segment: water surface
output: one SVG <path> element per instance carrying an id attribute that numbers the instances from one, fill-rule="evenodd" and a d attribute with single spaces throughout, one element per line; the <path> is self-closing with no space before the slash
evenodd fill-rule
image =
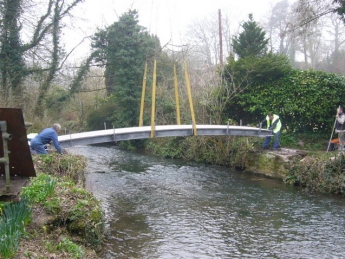
<path id="1" fill-rule="evenodd" d="M 120 150 L 114 147 L 90 146 L 72 148 L 71 151 L 88 157 L 87 180 L 87 188 L 101 200 L 106 213 L 108 236 L 104 253 L 101 258 L 256 258 L 344 258 L 345 232 L 345 201 L 339 198 L 305 193 L 298 189 L 282 184 L 281 181 L 251 174 L 245 174 L 221 167 L 209 166 L 159 158 Z"/>

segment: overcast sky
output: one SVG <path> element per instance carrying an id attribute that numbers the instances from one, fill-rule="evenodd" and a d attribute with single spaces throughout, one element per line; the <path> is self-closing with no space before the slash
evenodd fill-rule
<path id="1" fill-rule="evenodd" d="M 66 47 L 68 51 L 80 42 L 82 38 L 95 32 L 97 27 L 103 28 L 119 20 L 117 18 L 130 9 L 136 9 L 139 13 L 139 24 L 147 28 L 151 34 L 155 34 L 160 38 L 162 46 L 169 41 L 175 44 L 182 44 L 187 26 L 192 25 L 194 20 L 203 19 L 218 14 L 219 8 L 223 16 L 227 16 L 238 23 L 248 20 L 248 14 L 252 12 L 255 21 L 260 21 L 266 15 L 273 5 L 281 0 L 85 0 L 85 2 L 79 5 L 78 10 L 74 12 L 78 18 L 74 21 L 71 29 L 66 32 Z M 90 41 L 85 41 L 76 54 L 78 56 L 86 55 L 89 48 Z"/>

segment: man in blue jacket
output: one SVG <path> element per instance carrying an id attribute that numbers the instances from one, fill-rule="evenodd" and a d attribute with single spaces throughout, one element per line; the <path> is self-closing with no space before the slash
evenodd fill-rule
<path id="1" fill-rule="evenodd" d="M 47 128 L 42 131 L 37 135 L 30 141 L 30 145 L 31 149 L 35 151 L 38 154 L 47 154 L 47 152 L 45 148 L 45 145 L 52 143 L 56 149 L 60 154 L 64 154 L 60 146 L 58 139 L 58 133 L 60 132 L 61 128 L 60 124 L 56 123 L 51 128 Z"/>

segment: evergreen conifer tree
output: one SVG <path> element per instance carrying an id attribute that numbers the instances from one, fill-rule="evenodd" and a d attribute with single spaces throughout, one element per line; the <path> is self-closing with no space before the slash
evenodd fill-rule
<path id="1" fill-rule="evenodd" d="M 100 65 L 105 66 L 105 83 L 109 100 L 113 103 L 109 106 L 116 107 L 110 119 L 118 127 L 130 127 L 138 124 L 140 102 L 142 87 L 142 81 L 145 64 L 147 58 L 155 58 L 155 49 L 160 49 L 160 45 L 158 39 L 147 32 L 144 27 L 138 25 L 138 15 L 136 10 L 131 10 L 121 16 L 119 20 L 107 28 L 96 33 L 93 39 L 93 49 L 99 53 L 94 60 Z"/>
<path id="2" fill-rule="evenodd" d="M 268 39 L 265 39 L 265 32 L 253 19 L 252 14 L 249 14 L 249 21 L 243 23 L 242 27 L 244 31 L 240 33 L 238 37 L 236 37 L 232 40 L 234 53 L 240 58 L 243 58 L 251 56 L 254 57 L 259 57 L 263 55 L 267 52 Z"/>

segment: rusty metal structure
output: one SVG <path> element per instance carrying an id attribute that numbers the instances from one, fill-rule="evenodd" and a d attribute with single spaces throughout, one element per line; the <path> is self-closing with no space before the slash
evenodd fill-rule
<path id="1" fill-rule="evenodd" d="M 34 167 L 30 150 L 27 139 L 26 127 L 21 109 L 13 108 L 0 108 L 0 130 L 1 134 L 0 141 L 0 196 L 17 196 L 20 192 L 22 187 L 28 183 L 30 177 L 35 177 L 36 173 Z"/>

